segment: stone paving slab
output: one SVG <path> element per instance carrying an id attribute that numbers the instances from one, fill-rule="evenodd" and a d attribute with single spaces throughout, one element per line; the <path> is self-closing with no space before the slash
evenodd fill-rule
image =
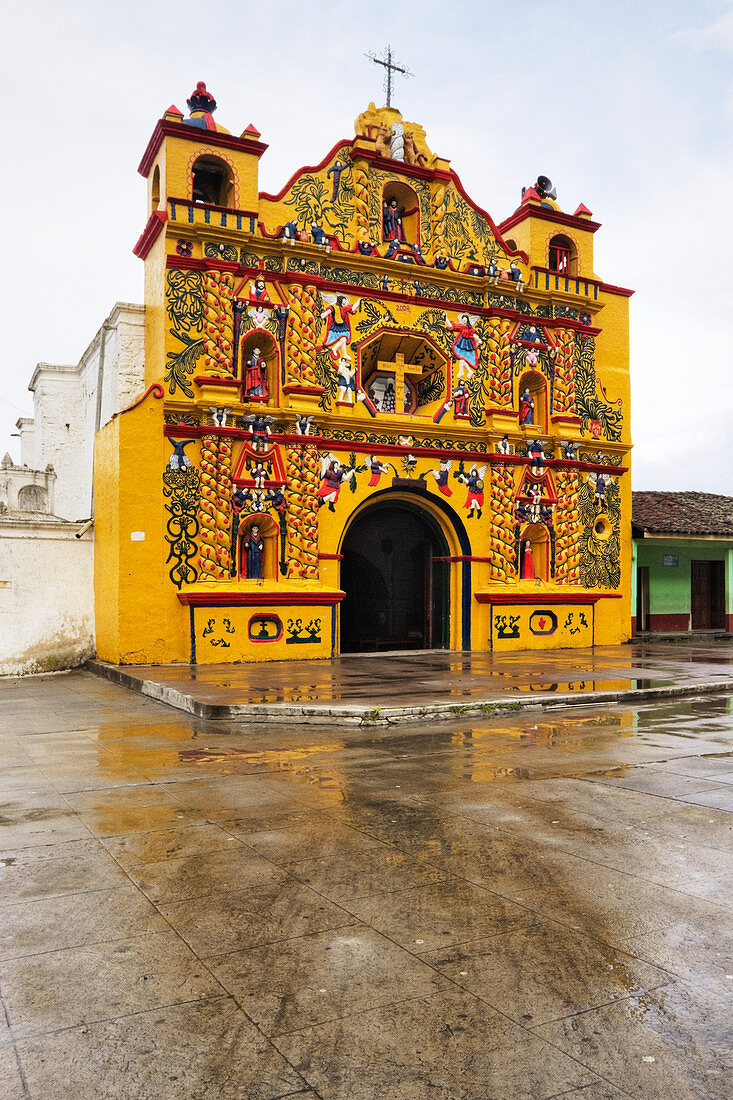
<path id="1" fill-rule="evenodd" d="M 586 649 L 499 654 L 453 651 L 425 651 L 351 655 L 329 660 L 272 662 L 267 664 L 117 666 L 95 660 L 87 665 L 97 675 L 199 718 L 266 723 L 378 724 L 475 717 L 508 709 L 648 700 L 733 691 L 733 642 L 706 639 L 680 642 L 650 642 Z"/>
<path id="2" fill-rule="evenodd" d="M 731 1078 L 730 1007 L 733 990 L 732 816 L 720 795 L 733 789 L 733 699 L 722 695 L 524 711 L 401 725 L 253 724 L 199 719 L 79 670 L 65 674 L 0 680 L 0 1096 L 5 1100 L 286 1100 L 559 1100 L 614 1100 L 627 1097 L 729 1100 Z M 690 800 L 715 794 L 715 806 Z"/>

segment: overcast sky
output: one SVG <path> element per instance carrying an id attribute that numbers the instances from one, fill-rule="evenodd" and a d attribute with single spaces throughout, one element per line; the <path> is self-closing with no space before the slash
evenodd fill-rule
<path id="1" fill-rule="evenodd" d="M 380 71 L 362 55 L 391 43 L 397 57 L 416 75 L 399 83 L 394 101 L 407 119 L 424 124 L 430 148 L 449 158 L 470 195 L 499 222 L 517 207 L 521 189 L 543 172 L 556 183 L 561 207 L 571 212 L 583 201 L 604 226 L 595 236 L 596 271 L 604 280 L 636 289 L 631 305 L 633 482 L 636 489 L 697 489 L 733 495 L 730 455 L 733 420 L 731 309 L 728 265 L 733 249 L 730 190 L 733 183 L 733 3 L 722 0 L 522 0 L 337 2 L 223 0 L 171 3 L 26 0 L 24 5 L 3 1 L 4 186 L 0 453 L 20 454 L 10 435 L 19 416 L 33 414 L 27 385 L 36 362 L 75 363 L 116 301 L 142 301 L 143 265 L 130 252 L 145 222 L 145 184 L 136 169 L 156 120 L 171 102 L 182 109 L 197 80 L 204 79 L 220 105 L 216 118 L 237 135 L 252 121 L 270 147 L 261 162 L 260 189 L 276 191 L 299 165 L 318 162 L 338 138 L 353 136 L 353 120 L 370 101 L 384 102 Z"/>

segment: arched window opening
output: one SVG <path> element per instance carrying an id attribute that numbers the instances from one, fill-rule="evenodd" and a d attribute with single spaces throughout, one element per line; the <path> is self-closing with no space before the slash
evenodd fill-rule
<path id="1" fill-rule="evenodd" d="M 528 372 L 521 376 L 518 388 L 519 398 L 519 426 L 534 430 L 543 432 L 547 430 L 547 384 L 543 376 L 535 372 Z"/>
<path id="2" fill-rule="evenodd" d="M 277 345 L 272 335 L 264 330 L 256 329 L 246 334 L 242 340 L 240 355 L 242 386 L 242 400 L 249 402 L 267 402 L 274 396 L 279 360 Z"/>
<path id="3" fill-rule="evenodd" d="M 160 184 L 160 167 L 156 165 L 152 179 L 151 190 L 151 209 L 154 212 L 160 208 L 160 195 L 161 191 Z"/>
<path id="4" fill-rule="evenodd" d="M 548 580 L 550 573 L 550 541 L 547 528 L 540 524 L 527 524 L 522 531 L 520 539 L 520 579 L 530 580 L 535 579 Z"/>
<path id="5" fill-rule="evenodd" d="M 567 236 L 557 235 L 550 240 L 549 248 L 548 267 L 552 271 L 562 275 L 575 275 L 577 271 L 577 253 L 573 243 Z"/>
<path id="6" fill-rule="evenodd" d="M 47 507 L 45 490 L 41 486 L 33 485 L 29 485 L 21 488 L 18 493 L 18 506 L 20 510 L 34 512 L 45 512 Z"/>
<path id="7" fill-rule="evenodd" d="M 386 184 L 383 190 L 382 240 L 408 245 L 420 245 L 420 237 L 419 202 L 415 193 L 407 184 L 392 181 Z"/>
<path id="8" fill-rule="evenodd" d="M 233 198 L 233 177 L 231 169 L 226 163 L 218 158 L 210 156 L 202 156 L 197 159 L 192 168 L 192 197 L 193 201 L 224 207 L 231 207 Z"/>

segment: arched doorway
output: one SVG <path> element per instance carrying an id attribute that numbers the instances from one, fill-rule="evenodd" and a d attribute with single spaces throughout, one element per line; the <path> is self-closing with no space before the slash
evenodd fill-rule
<path id="1" fill-rule="evenodd" d="M 369 506 L 350 525 L 342 544 L 341 586 L 346 593 L 341 605 L 341 652 L 370 652 L 395 649 L 447 648 L 449 643 L 449 563 L 434 560 L 449 555 L 448 544 L 438 523 L 425 509 L 412 502 L 384 500 Z"/>

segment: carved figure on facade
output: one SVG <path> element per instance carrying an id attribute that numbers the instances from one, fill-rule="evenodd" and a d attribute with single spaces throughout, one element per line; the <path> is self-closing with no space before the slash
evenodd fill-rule
<path id="1" fill-rule="evenodd" d="M 338 499 L 342 483 L 347 480 L 355 477 L 356 473 L 354 468 L 344 469 L 340 463 L 333 454 L 329 454 L 322 458 L 321 469 L 321 484 L 318 491 L 319 507 L 326 504 L 331 512 L 335 511 L 335 504 Z"/>
<path id="2" fill-rule="evenodd" d="M 462 379 L 465 368 L 467 378 L 471 378 L 476 368 L 479 354 L 478 350 L 482 342 L 474 327 L 478 318 L 465 313 L 459 315 L 457 324 L 450 321 L 447 313 L 444 313 L 446 328 L 455 335 L 452 344 L 452 353 L 459 363 L 456 379 Z"/>
<path id="3" fill-rule="evenodd" d="M 519 409 L 519 425 L 533 425 L 535 422 L 535 401 L 528 387 L 525 388 L 520 396 Z"/>
<path id="4" fill-rule="evenodd" d="M 247 533 L 242 545 L 245 558 L 245 573 L 246 579 L 259 581 L 261 583 L 264 577 L 264 557 L 265 545 L 260 533 L 259 525 L 253 524 Z"/>
<path id="5" fill-rule="evenodd" d="M 447 497 L 452 496 L 452 490 L 449 484 L 449 477 L 453 462 L 449 459 L 441 459 L 439 465 L 439 469 L 432 469 L 429 471 L 435 480 L 438 491 Z"/>
<path id="6" fill-rule="evenodd" d="M 358 298 L 352 305 L 347 296 L 339 294 L 332 295 L 324 293 L 323 298 L 329 305 L 320 315 L 327 328 L 323 342 L 323 347 L 328 349 L 334 361 L 343 353 L 351 339 L 351 318 L 358 310 L 362 301 Z"/>
<path id="7" fill-rule="evenodd" d="M 244 366 L 243 392 L 244 398 L 259 397 L 265 399 L 269 399 L 269 391 L 266 360 L 261 355 L 260 347 L 254 347 Z"/>
<path id="8" fill-rule="evenodd" d="M 484 500 L 484 482 L 487 466 L 479 467 L 473 463 L 467 474 L 461 471 L 457 475 L 457 479 L 467 485 L 467 497 L 463 507 L 468 511 L 468 520 L 475 514 L 477 519 L 481 517 Z"/>

